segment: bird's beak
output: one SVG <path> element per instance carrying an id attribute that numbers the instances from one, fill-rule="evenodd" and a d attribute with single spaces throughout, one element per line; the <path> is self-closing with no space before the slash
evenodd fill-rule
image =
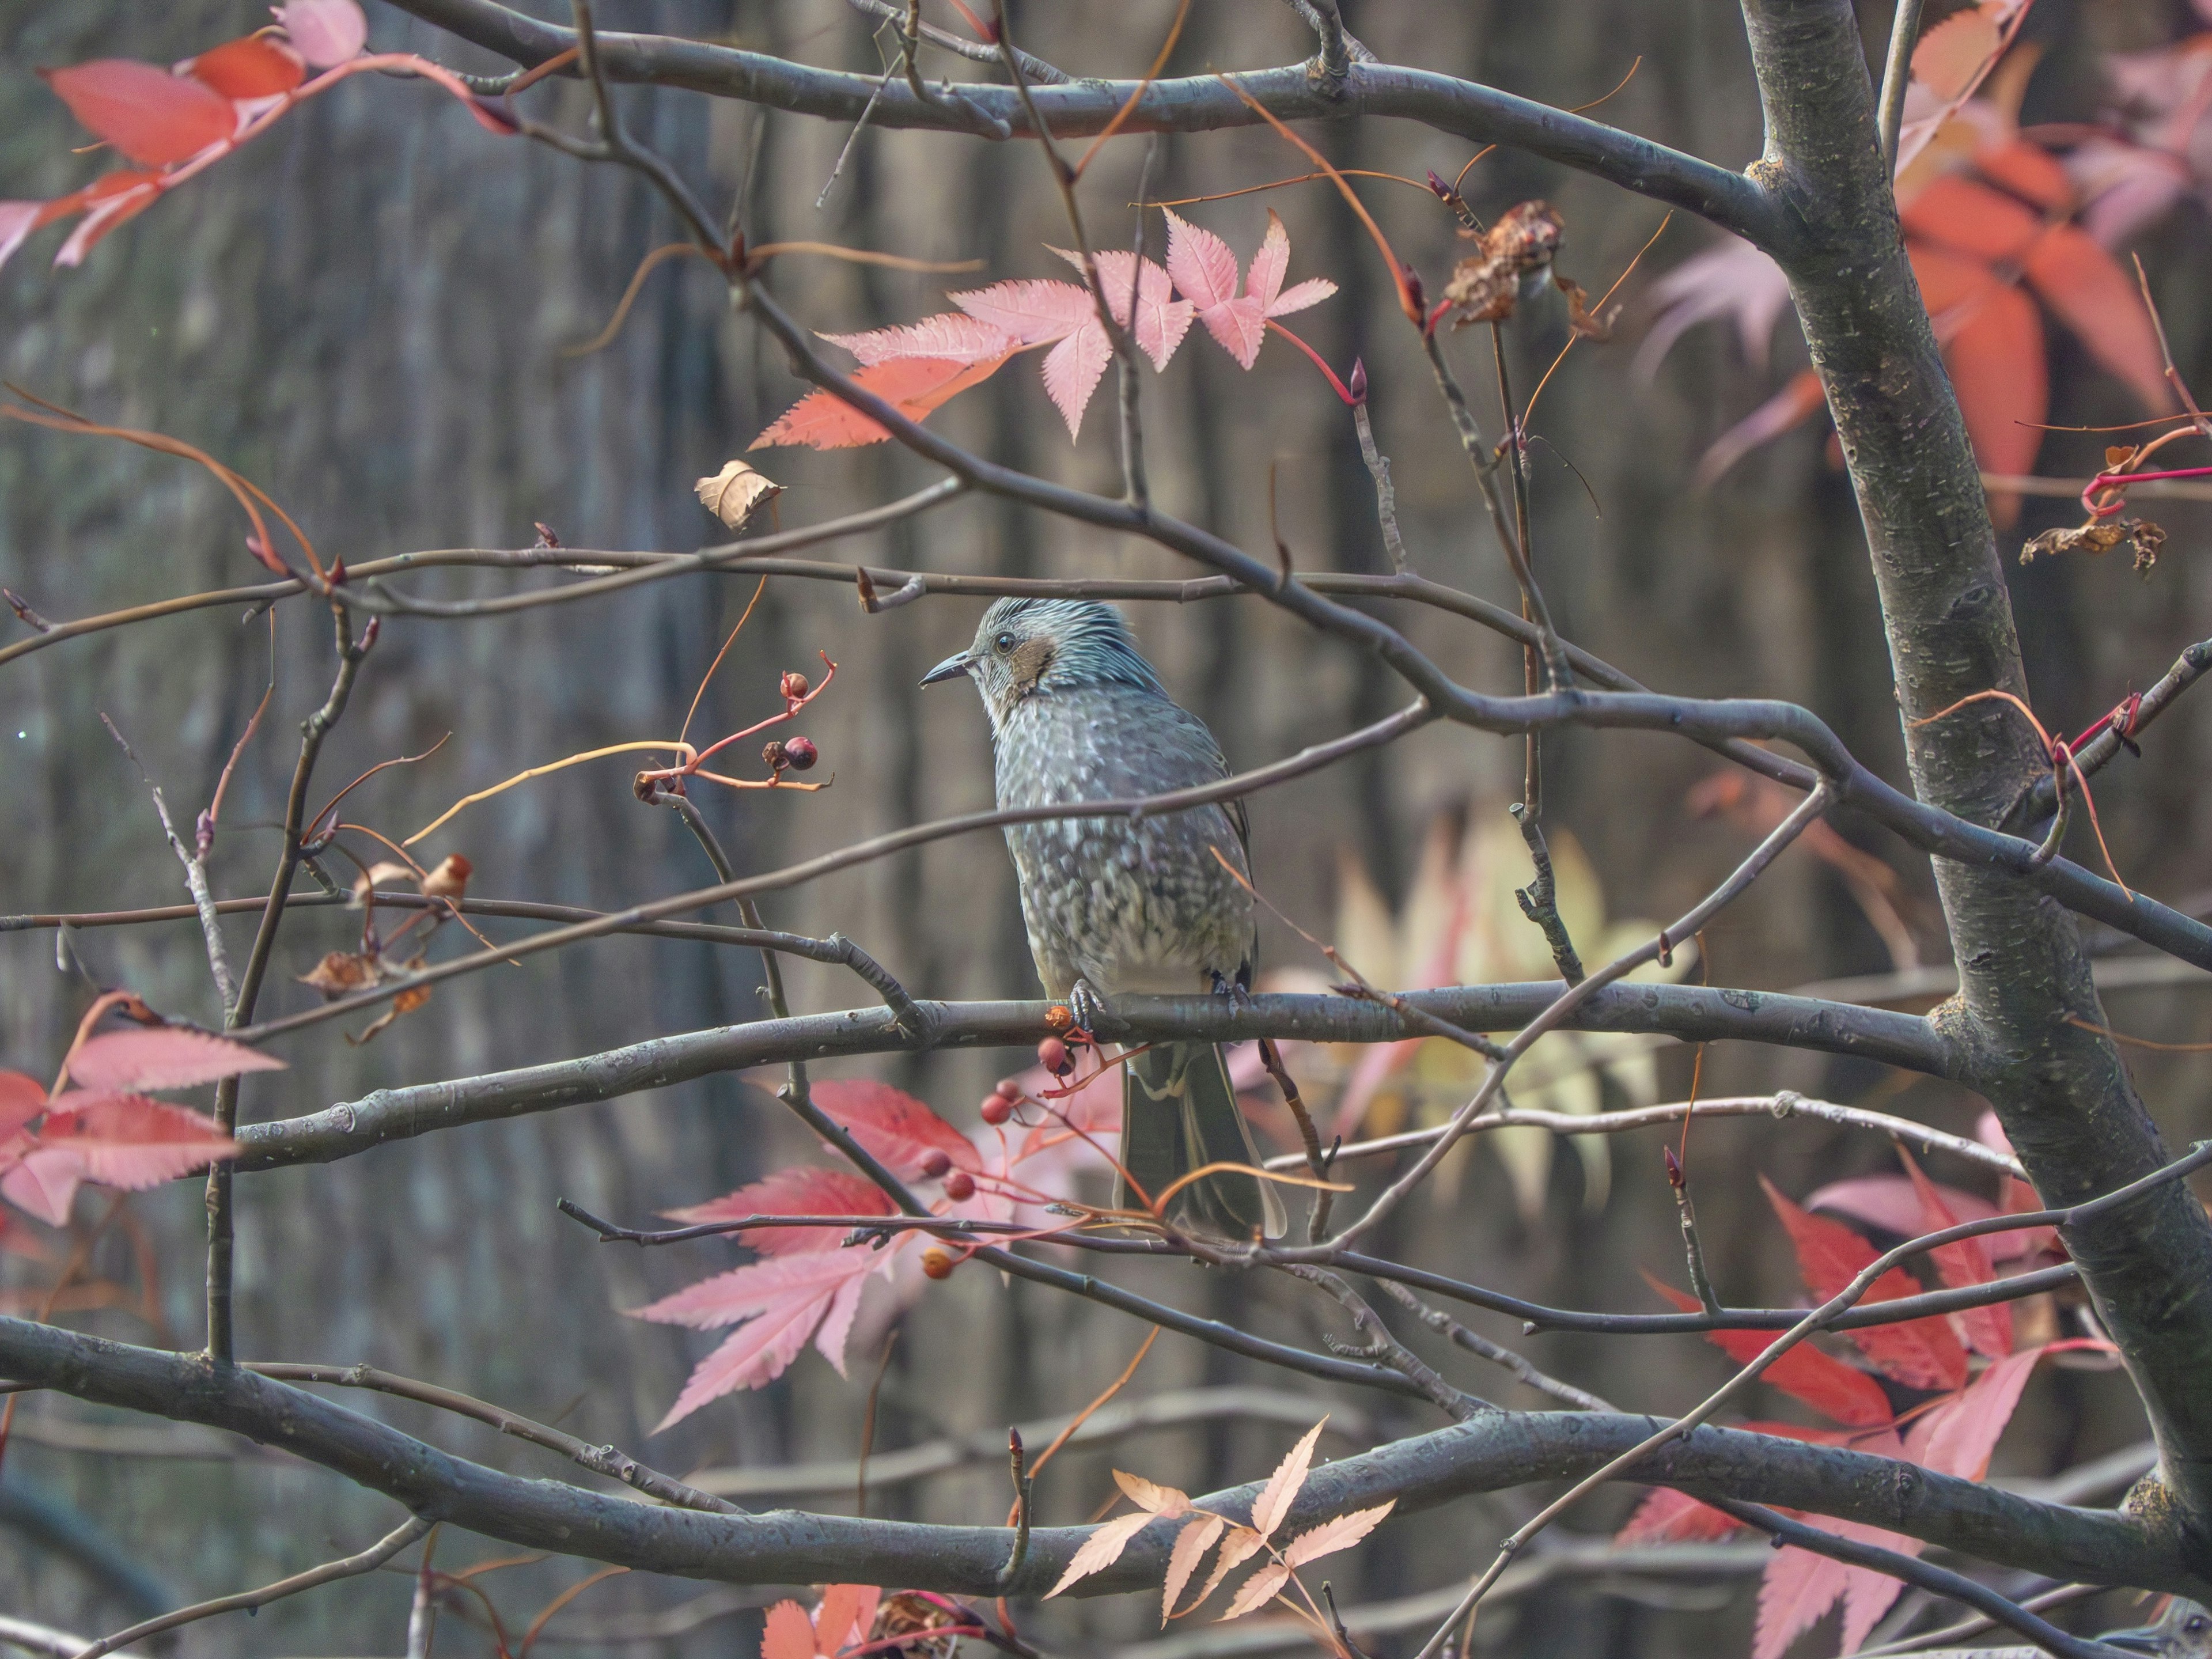
<path id="1" fill-rule="evenodd" d="M 970 665 L 971 657 L 968 652 L 963 652 L 945 659 L 923 677 L 920 684 L 926 686 L 958 678 L 966 674 Z"/>
<path id="2" fill-rule="evenodd" d="M 2154 1626 L 2106 1633 L 2096 1639 L 2105 1644 L 2130 1652 L 2156 1655 L 2167 1651 L 2164 1634 Z"/>

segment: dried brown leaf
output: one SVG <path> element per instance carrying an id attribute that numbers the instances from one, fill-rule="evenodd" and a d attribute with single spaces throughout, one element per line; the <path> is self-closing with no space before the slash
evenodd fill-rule
<path id="1" fill-rule="evenodd" d="M 1192 1509 L 1188 1495 L 1181 1491 L 1155 1483 L 1142 1477 L 1115 1469 L 1114 1479 L 1125 1494 L 1142 1509 L 1154 1516 L 1172 1519 L 1188 1514 Z"/>
<path id="2" fill-rule="evenodd" d="M 371 987 L 381 978 L 380 966 L 376 958 L 364 954 L 333 951 L 325 954 L 312 972 L 298 976 L 298 981 L 319 991 L 327 1000 Z"/>
<path id="3" fill-rule="evenodd" d="M 1283 1561 L 1292 1569 L 1352 1547 L 1365 1537 L 1395 1508 L 1395 1498 L 1381 1506 L 1350 1512 L 1300 1534 L 1284 1550 Z"/>
<path id="4" fill-rule="evenodd" d="M 785 489 L 739 459 L 729 461 L 715 476 L 698 479 L 696 488 L 699 501 L 731 531 L 739 530 L 761 504 L 780 493 Z"/>
<path id="5" fill-rule="evenodd" d="M 1444 298 L 1455 309 L 1454 327 L 1474 322 L 1505 320 L 1513 314 L 1522 280 L 1548 269 L 1563 240 L 1564 220 L 1543 201 L 1528 201 L 1510 209 L 1480 238 L 1480 252 L 1458 263 L 1444 291 Z"/>
<path id="6" fill-rule="evenodd" d="M 407 865 L 390 860 L 381 860 L 374 864 L 365 872 L 356 876 L 349 903 L 349 908 L 359 908 L 364 906 L 373 888 L 387 885 L 396 881 L 412 881 L 415 872 Z"/>

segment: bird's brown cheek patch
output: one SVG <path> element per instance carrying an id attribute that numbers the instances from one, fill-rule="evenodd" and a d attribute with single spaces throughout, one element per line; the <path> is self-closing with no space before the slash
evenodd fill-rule
<path id="1" fill-rule="evenodd" d="M 1053 646 L 1048 640 L 1036 638 L 1024 641 L 1012 653 L 1011 660 L 1014 682 L 1018 687 L 1026 690 L 1038 684 L 1050 665 L 1054 654 Z"/>

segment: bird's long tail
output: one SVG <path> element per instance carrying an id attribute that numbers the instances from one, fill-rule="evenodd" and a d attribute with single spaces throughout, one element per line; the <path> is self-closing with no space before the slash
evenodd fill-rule
<path id="1" fill-rule="evenodd" d="M 1261 1160 L 1236 1098 L 1220 1050 L 1212 1043 L 1158 1044 L 1131 1057 L 1125 1065 L 1124 1122 L 1121 1158 L 1129 1176 L 1155 1200 L 1188 1170 L 1222 1162 L 1258 1166 Z M 1183 1186 L 1169 1201 L 1169 1219 L 1232 1238 L 1250 1239 L 1255 1231 L 1272 1239 L 1286 1231 L 1286 1215 L 1272 1184 L 1242 1172 L 1220 1170 Z M 1116 1204 L 1133 1208 L 1138 1202 L 1123 1182 Z"/>

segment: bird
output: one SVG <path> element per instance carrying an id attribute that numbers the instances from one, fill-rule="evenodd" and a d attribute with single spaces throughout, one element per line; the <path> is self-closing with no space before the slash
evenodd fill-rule
<path id="1" fill-rule="evenodd" d="M 1006 826 L 1030 946 L 1043 987 L 1085 1030 L 1122 994 L 1244 994 L 1250 988 L 1257 945 L 1244 805 L 1233 799 L 1156 816 L 1056 819 Z M 921 681 L 924 687 L 966 677 L 976 686 L 990 722 L 1000 808 L 1141 797 L 1218 781 L 1229 775 L 1221 749 L 1205 724 L 1171 700 L 1119 611 L 1101 602 L 1009 597 L 989 606 L 969 648 L 939 663 Z M 1144 1046 L 1126 1058 L 1118 1208 L 1158 1199 L 1183 1175 L 1211 1164 L 1261 1164 L 1218 1047 L 1208 1042 Z M 1284 1209 L 1269 1183 L 1255 1175 L 1218 1170 L 1175 1191 L 1165 1219 L 1243 1241 L 1284 1233 Z"/>
<path id="2" fill-rule="evenodd" d="M 2194 1601 L 2175 1596 L 2158 1620 L 2145 1626 L 2108 1632 L 2094 1639 L 2120 1651 L 2155 1656 L 2160 1659 L 2212 1659 L 2212 1613 Z M 2045 1650 L 2029 1645 L 1914 1650 L 1911 1659 L 2044 1659 Z"/>

